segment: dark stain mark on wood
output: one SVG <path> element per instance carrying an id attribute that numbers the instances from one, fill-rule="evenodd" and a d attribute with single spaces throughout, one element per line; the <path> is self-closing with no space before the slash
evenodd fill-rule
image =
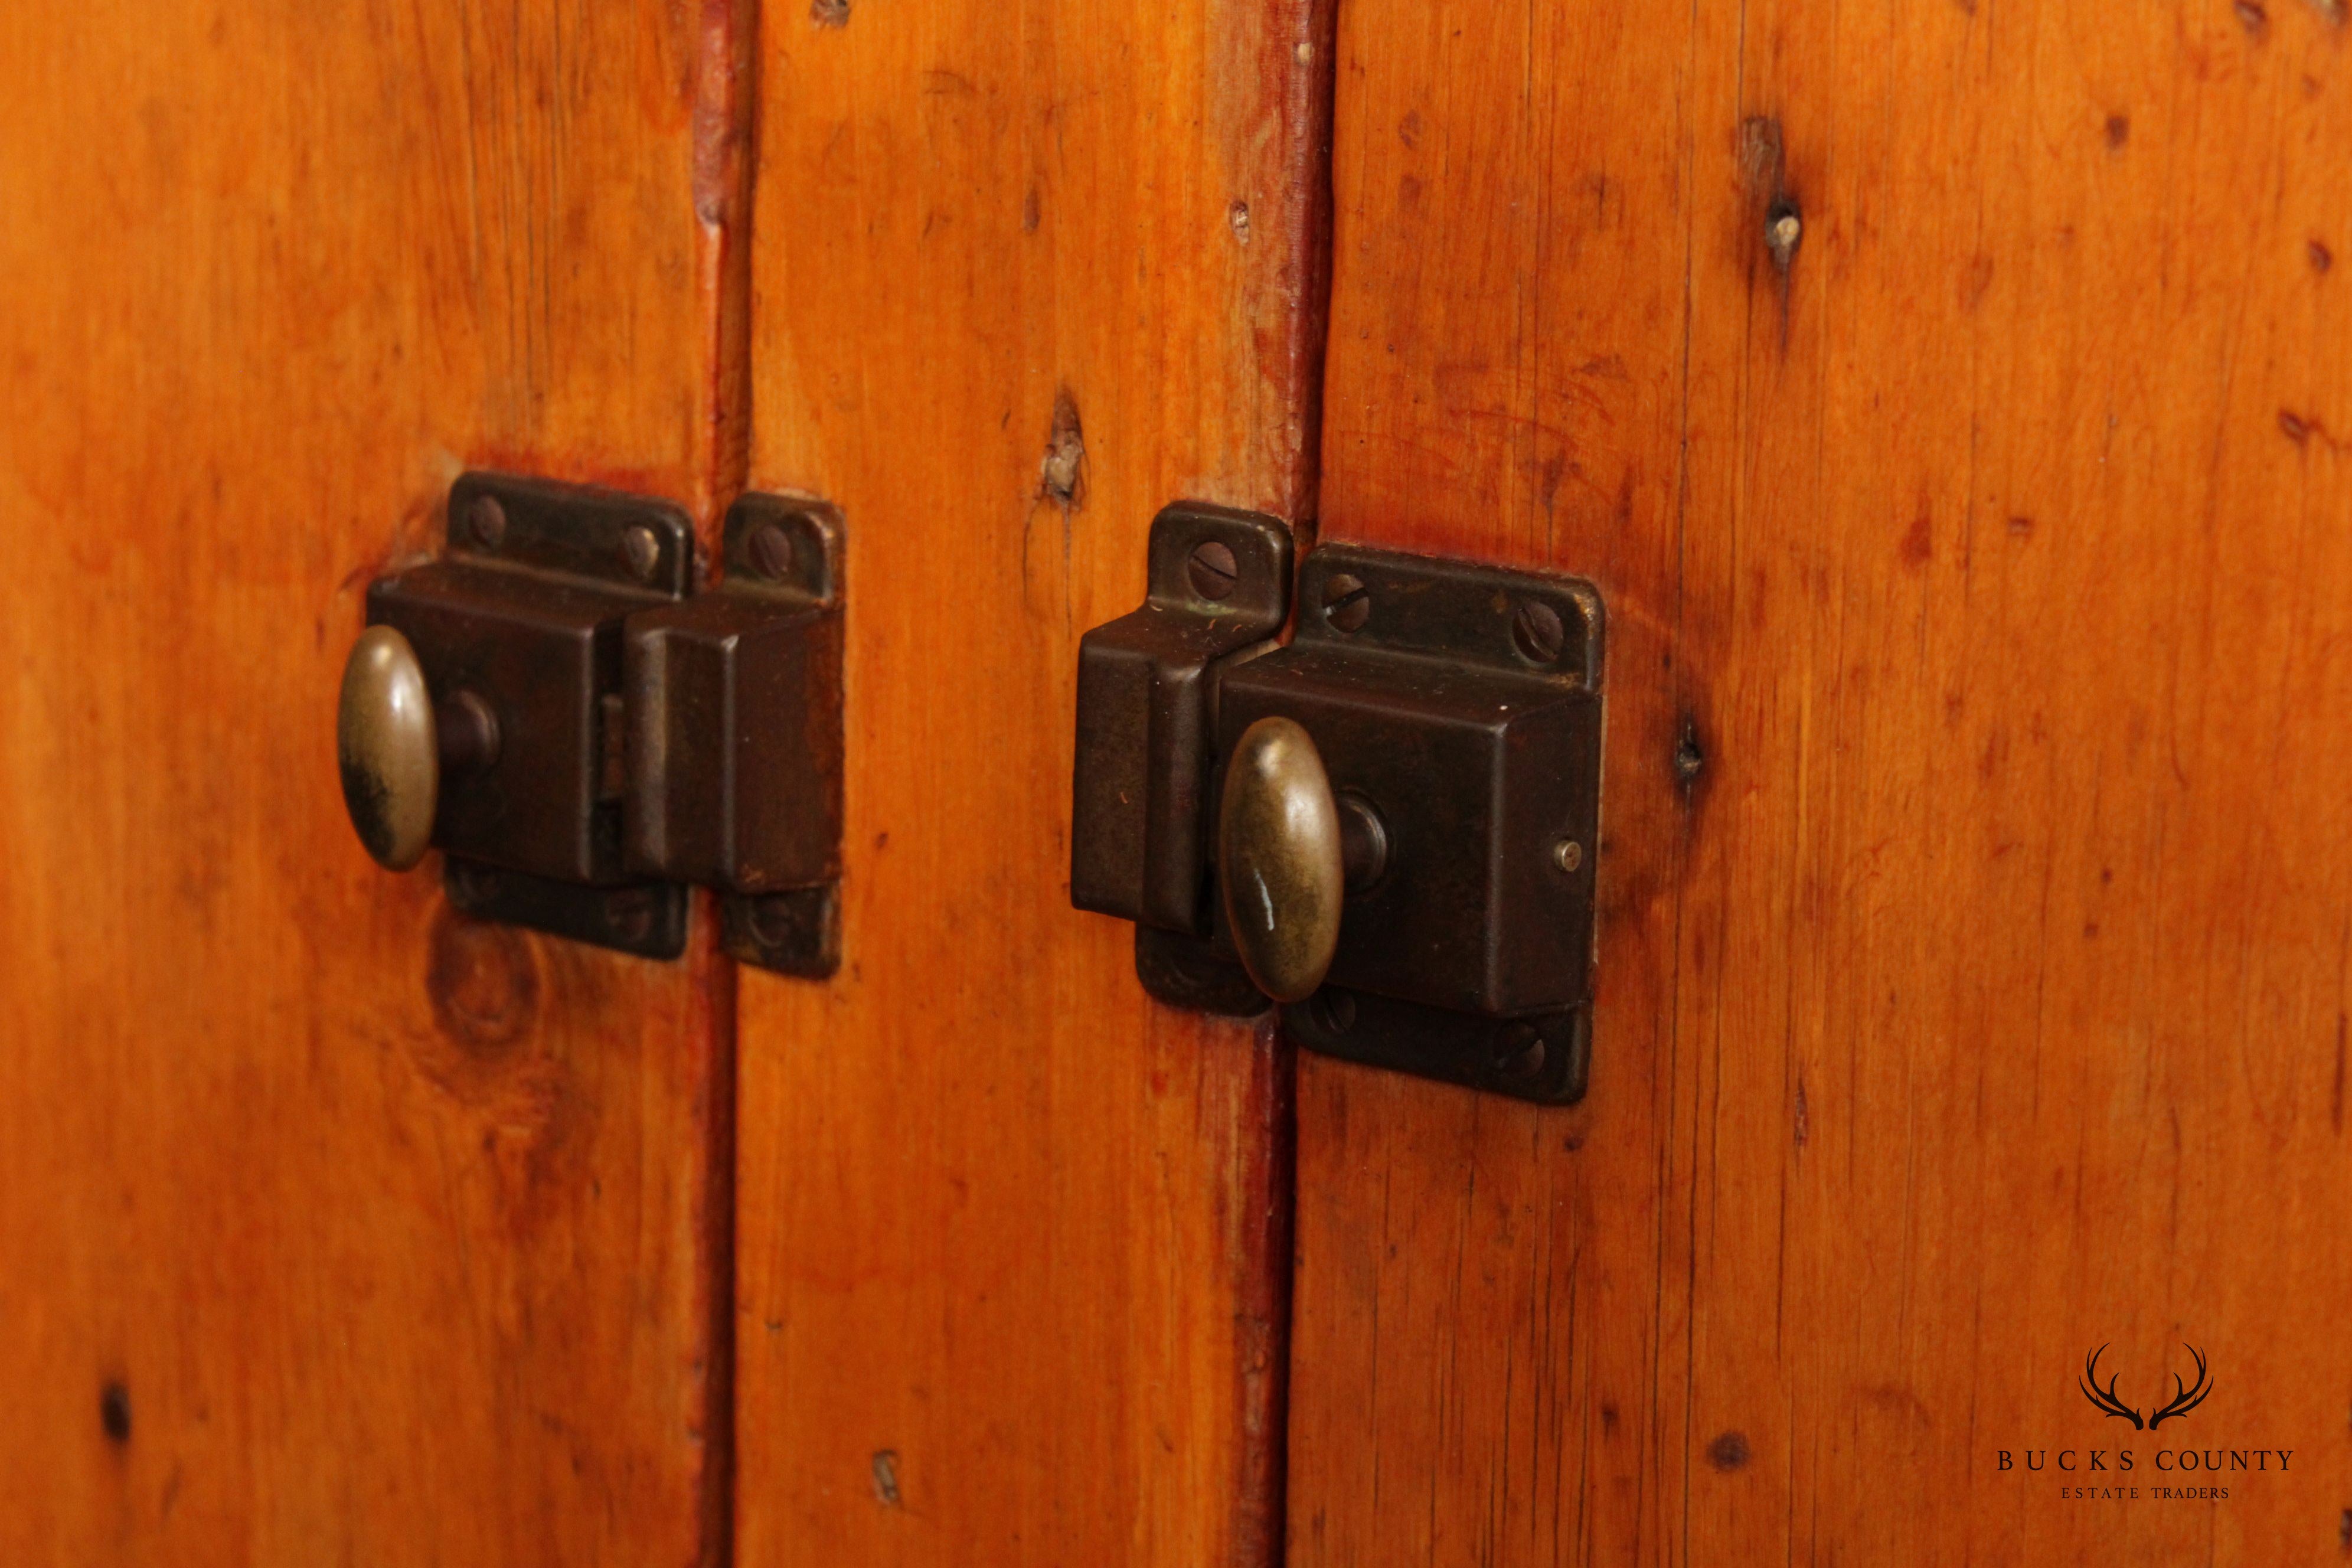
<path id="1" fill-rule="evenodd" d="M 1784 275 L 1790 269 L 1802 239 L 1803 229 L 1801 213 L 1793 197 L 1784 196 L 1772 204 L 1766 213 L 1765 234 L 1768 251 L 1776 268 Z"/>
<path id="2" fill-rule="evenodd" d="M 1769 270 L 1779 304 L 1780 346 L 1784 353 L 1788 346 L 1790 317 L 1790 287 L 1794 264 L 1804 238 L 1806 225 L 1801 201 L 1789 182 L 1781 126 L 1776 118 L 1757 115 L 1740 122 L 1738 139 L 1738 169 L 1749 199 L 1747 211 Z"/>
<path id="3" fill-rule="evenodd" d="M 1739 128 L 1738 153 L 1742 179 L 1761 217 L 1760 228 L 1766 248 L 1777 269 L 1785 274 L 1791 265 L 1802 237 L 1802 208 L 1788 184 L 1782 129 L 1776 118 L 1757 115 L 1745 120 Z"/>
<path id="4" fill-rule="evenodd" d="M 432 928 L 425 984 L 437 1027 L 444 1036 L 477 1056 L 494 1055 L 524 1035 L 535 1020 L 539 986 L 538 973 L 526 940 L 510 928 L 471 920 L 446 908 Z"/>
<path id="5" fill-rule="evenodd" d="M 1688 795 L 1697 784 L 1706 765 L 1706 758 L 1696 720 L 1685 714 L 1672 758 L 1672 765 L 1677 784 Z"/>
<path id="6" fill-rule="evenodd" d="M 811 0 L 810 16 L 813 23 L 819 27 L 840 27 L 845 26 L 849 16 L 850 0 Z"/>
<path id="7" fill-rule="evenodd" d="M 897 1471 L 898 1456 L 892 1450 L 884 1449 L 874 1453 L 870 1461 L 874 1491 L 877 1500 L 888 1508 L 903 1508 Z"/>
<path id="8" fill-rule="evenodd" d="M 1604 1435 L 1612 1435 L 1618 1429 L 1621 1418 L 1618 1407 L 1612 1403 L 1603 1402 L 1600 1411 Z"/>
<path id="9" fill-rule="evenodd" d="M 1900 546 L 1900 557 L 1906 566 L 1914 570 L 1921 569 L 1933 558 L 1932 515 L 1924 505 L 1906 531 Z"/>
<path id="10" fill-rule="evenodd" d="M 2006 520 L 2007 531 L 2013 536 L 2030 539 L 2035 529 L 2035 520 L 2029 516 L 2012 515 Z"/>
<path id="11" fill-rule="evenodd" d="M 2336 1052 L 2331 1102 L 2331 1129 L 2339 1135 L 2343 1131 L 2347 1072 L 2347 1016 L 2339 1014 L 2336 1040 Z"/>
<path id="12" fill-rule="evenodd" d="M 2316 416 L 2282 408 L 2277 416 L 2278 426 L 2283 435 L 2300 447 L 2315 441 L 2330 454 L 2342 454 L 2352 443 L 2333 435 Z"/>
<path id="13" fill-rule="evenodd" d="M 2258 43 L 2267 38 L 2269 20 L 2265 8 L 2254 0 L 2235 0 L 2233 10 L 2238 20 L 2249 36 Z"/>
<path id="14" fill-rule="evenodd" d="M 2347 1508 L 2342 1512 L 2339 1521 L 2339 1550 L 2347 1555 L 2352 1555 L 2352 1508 Z"/>
<path id="15" fill-rule="evenodd" d="M 2104 135 L 2106 145 L 2110 150 L 2120 151 L 2127 144 L 2131 128 L 2129 118 L 2120 112 L 2108 115 L 2104 123 Z"/>
<path id="16" fill-rule="evenodd" d="M 1792 1132 L 1794 1145 L 1801 1150 L 1809 1142 L 1809 1106 L 1803 1078 L 1800 1072 L 1794 1091 Z"/>
<path id="17" fill-rule="evenodd" d="M 1086 493 L 1086 457 L 1081 421 L 1074 398 L 1066 388 L 1057 392 L 1049 437 L 1040 468 L 1039 498 L 1073 510 L 1084 508 Z"/>
<path id="18" fill-rule="evenodd" d="M 1990 255 L 1980 252 L 1972 258 L 1961 279 L 1959 296 L 1962 308 L 1971 314 L 1978 309 L 1993 279 L 1996 265 Z"/>
<path id="19" fill-rule="evenodd" d="M 127 1386 L 121 1380 L 109 1379 L 101 1387 L 99 1404 L 101 1426 L 106 1436 L 117 1445 L 128 1443 L 131 1431 L 131 1408 Z"/>
<path id="20" fill-rule="evenodd" d="M 1036 232 L 1041 220 L 1041 209 L 1039 193 L 1034 184 L 1027 189 L 1024 196 L 1022 214 L 1022 229 L 1024 234 Z"/>
<path id="21" fill-rule="evenodd" d="M 1710 1443 L 1706 1451 L 1708 1460 L 1718 1471 L 1728 1472 L 1741 1468 L 1750 1458 L 1749 1446 L 1743 1432 L 1731 1429 L 1721 1434 Z"/>
<path id="22" fill-rule="evenodd" d="M 2314 239 L 2307 244 L 2307 256 L 2311 266 L 2315 273 L 2324 275 L 2332 268 L 2333 258 L 2331 249 L 2319 240 Z"/>

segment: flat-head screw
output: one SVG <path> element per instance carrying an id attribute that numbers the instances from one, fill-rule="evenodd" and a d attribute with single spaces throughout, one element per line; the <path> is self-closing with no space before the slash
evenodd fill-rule
<path id="1" fill-rule="evenodd" d="M 1192 552 L 1188 563 L 1188 575 L 1194 592 L 1206 601 L 1222 602 L 1231 595 L 1238 583 L 1238 564 L 1231 548 L 1220 541 L 1211 540 L 1201 542 Z"/>
<path id="2" fill-rule="evenodd" d="M 485 551 L 496 551 L 499 546 L 506 531 L 507 519 L 501 503 L 492 495 L 481 494 L 475 497 L 468 505 L 466 521 L 467 534 L 475 545 Z"/>
<path id="3" fill-rule="evenodd" d="M 623 551 L 625 563 L 632 575 L 642 581 L 651 581 L 661 560 L 660 542 L 651 528 L 640 524 L 629 527 L 623 535 Z"/>
<path id="4" fill-rule="evenodd" d="M 1341 632 L 1354 632 L 1367 625 L 1371 608 L 1369 590 L 1361 581 L 1350 574 L 1334 574 L 1325 581 L 1323 611 L 1329 625 Z"/>
<path id="5" fill-rule="evenodd" d="M 752 571 L 766 581 L 778 582 L 784 580 L 793 570 L 794 553 L 792 539 L 779 523 L 766 521 L 756 526 L 745 541 L 745 556 Z"/>

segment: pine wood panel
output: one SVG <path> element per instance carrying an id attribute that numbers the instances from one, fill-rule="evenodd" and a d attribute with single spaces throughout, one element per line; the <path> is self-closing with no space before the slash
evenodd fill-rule
<path id="1" fill-rule="evenodd" d="M 337 683 L 371 574 L 437 543 L 441 497 L 461 466 L 494 465 L 654 489 L 709 513 L 723 441 L 719 313 L 731 179 L 729 16 L 655 5 L 92 2 L 14 7 L 0 26 L 0 350 L 9 389 L 0 456 L 0 1559 L 37 1563 L 694 1563 L 723 1551 L 724 1333 L 714 1289 L 726 1243 L 729 988 L 714 959 L 654 965 L 456 919 L 434 869 L 395 879 L 370 864 L 343 819 L 331 742 Z"/>
<path id="2" fill-rule="evenodd" d="M 824 986 L 746 973 L 740 1001 L 739 1548 L 743 1563 L 1270 1563 L 1276 1546 L 1288 1061 L 1269 1036 L 1151 1006 L 1134 982 L 1128 926 L 1070 910 L 1066 883 L 1076 637 L 1141 602 L 1147 526 L 1161 503 L 1191 496 L 1307 519 L 1319 282 L 1314 226 L 1328 46 L 1308 0 L 1191 0 L 1144 9 L 1080 0 L 858 2 L 772 11 L 763 27 L 752 322 L 755 484 L 819 492 L 845 512 L 848 726 L 844 969 Z"/>
<path id="3" fill-rule="evenodd" d="M 2352 493 L 2345 480 L 2352 186 L 2341 7 L 2300 4 L 1636 6 L 1490 7 L 1350 0 L 1338 52 L 1335 269 L 1323 482 L 1326 536 L 1554 565 L 1592 574 L 1608 596 L 1612 648 L 1596 1057 L 1589 1101 L 1550 1113 L 1309 1058 L 1301 1060 L 1290 1542 L 1296 1563 L 2334 1562 L 2352 1526 L 2344 1081 L 2352 743 Z M 2189 1366 L 2184 1340 L 2211 1358 L 2210 1400 L 2155 1433 L 2101 1417 L 2075 1388 L 2088 1350 L 2143 1411 Z M 2289 1474 L 2227 1475 L 2228 1501 L 2157 1500 L 2156 1448 L 2294 1449 Z M 2000 1472 L 1998 1451 L 2137 1448 L 2138 1500 L 2062 1500 L 2056 1473 Z"/>

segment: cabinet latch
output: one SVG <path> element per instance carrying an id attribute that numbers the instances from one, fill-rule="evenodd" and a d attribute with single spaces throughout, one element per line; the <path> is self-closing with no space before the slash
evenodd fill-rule
<path id="1" fill-rule="evenodd" d="M 676 957 L 685 946 L 688 883 L 719 889 L 725 948 L 746 963 L 822 977 L 839 961 L 835 901 L 842 816 L 842 521 L 825 503 L 761 494 L 741 496 L 726 518 L 721 580 L 698 591 L 692 528 L 682 510 L 664 501 L 527 479 L 468 472 L 451 488 L 446 556 L 375 580 L 367 593 L 367 626 L 346 665 L 337 735 L 346 803 L 361 839 L 382 864 L 404 870 L 439 847 L 451 901 L 470 913 L 650 957 Z"/>
<path id="2" fill-rule="evenodd" d="M 1549 1104 L 1578 1100 L 1587 1085 L 1601 771 L 1602 611 L 1598 591 L 1581 579 L 1340 545 L 1318 548 L 1300 565 L 1294 640 L 1273 642 L 1290 609 L 1290 536 L 1275 519 L 1178 504 L 1154 521 L 1144 608 L 1087 633 L 1080 648 L 1071 889 L 1076 906 L 1136 921 L 1136 965 L 1147 991 L 1173 1005 L 1246 1016 L 1278 1002 L 1293 1038 L 1323 1052 Z"/>

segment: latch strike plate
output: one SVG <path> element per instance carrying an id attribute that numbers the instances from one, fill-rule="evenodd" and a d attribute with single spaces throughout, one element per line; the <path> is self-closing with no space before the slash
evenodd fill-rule
<path id="1" fill-rule="evenodd" d="M 1172 1005 L 1240 1016 L 1262 1013 L 1268 1005 L 1228 952 L 1221 957 L 1208 943 L 1214 926 L 1208 835 L 1217 684 L 1225 670 L 1271 650 L 1289 614 L 1294 551 L 1289 528 L 1272 517 L 1199 503 L 1176 503 L 1156 517 L 1150 537 L 1146 602 L 1139 610 L 1087 632 L 1080 644 L 1070 893 L 1074 906 L 1136 922 L 1136 968 L 1148 992 Z"/>
<path id="2" fill-rule="evenodd" d="M 722 889 L 723 943 L 735 957 L 765 968 L 817 978 L 832 973 L 839 962 L 835 900 L 843 814 L 843 534 L 839 511 L 816 500 L 750 494 L 730 507 L 723 540 L 724 575 L 716 589 L 629 620 L 624 694 L 630 724 L 627 848 L 632 865 Z"/>

